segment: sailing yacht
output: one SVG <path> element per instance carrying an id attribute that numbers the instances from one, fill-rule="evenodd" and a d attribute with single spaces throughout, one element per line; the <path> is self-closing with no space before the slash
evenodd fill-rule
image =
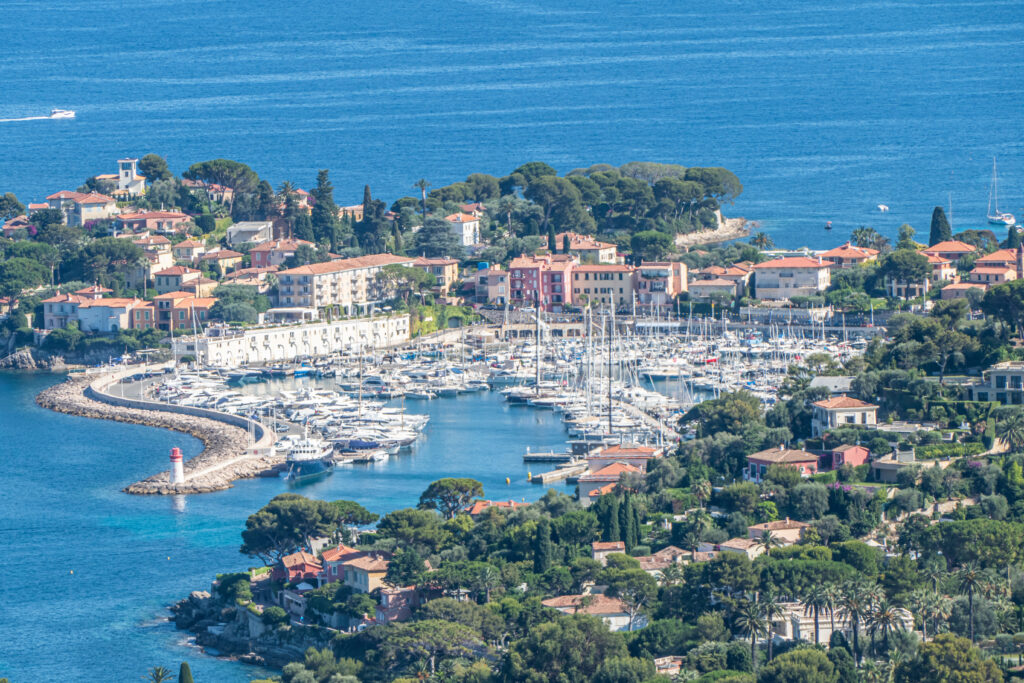
<path id="1" fill-rule="evenodd" d="M 1013 226 L 1016 222 L 1014 215 L 1010 213 L 1000 211 L 998 205 L 998 196 L 997 179 L 996 160 L 994 156 L 992 176 L 990 187 L 987 215 L 988 223 L 996 225 Z"/>

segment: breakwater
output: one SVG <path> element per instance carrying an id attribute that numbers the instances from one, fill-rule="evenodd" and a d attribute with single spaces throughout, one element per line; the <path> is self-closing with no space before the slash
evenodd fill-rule
<path id="1" fill-rule="evenodd" d="M 230 488 L 234 480 L 259 476 L 282 461 L 273 451 L 273 434 L 258 424 L 238 416 L 206 410 L 119 397 L 108 393 L 106 389 L 120 378 L 120 373 L 98 377 L 73 377 L 42 392 L 36 397 L 37 404 L 48 409 L 77 416 L 125 422 L 173 430 L 196 437 L 204 443 L 203 452 L 185 463 L 185 482 L 171 484 L 169 469 L 132 484 L 123 489 L 126 493 L 167 495 L 211 492 Z"/>

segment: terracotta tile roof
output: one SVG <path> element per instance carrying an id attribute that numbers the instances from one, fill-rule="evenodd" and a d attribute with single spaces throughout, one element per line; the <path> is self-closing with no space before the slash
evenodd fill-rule
<path id="1" fill-rule="evenodd" d="M 606 457 L 610 455 L 617 456 L 645 456 L 653 458 L 658 454 L 659 449 L 647 446 L 628 446 L 624 447 L 619 444 L 615 444 L 604 449 L 600 452 L 598 457 Z"/>
<path id="2" fill-rule="evenodd" d="M 963 290 L 977 288 L 985 289 L 988 286 L 984 283 L 962 282 L 948 285 L 943 287 L 941 291 L 950 290 Z"/>
<path id="3" fill-rule="evenodd" d="M 146 246 L 170 244 L 170 240 L 162 235 L 156 235 L 154 236 L 148 236 L 132 241 L 136 244 L 142 246 Z"/>
<path id="4" fill-rule="evenodd" d="M 641 473 L 642 469 L 629 464 L 621 462 L 615 462 L 604 467 L 595 472 L 579 477 L 584 480 L 593 480 L 599 478 L 603 479 L 609 477 L 621 477 L 622 474 L 631 473 Z"/>
<path id="5" fill-rule="evenodd" d="M 601 595 L 591 595 L 587 596 L 577 595 L 568 595 L 546 599 L 541 602 L 545 606 L 571 613 L 578 613 L 599 616 L 627 614 L 628 610 L 620 599 Z"/>
<path id="6" fill-rule="evenodd" d="M 81 301 L 78 308 L 90 308 L 94 307 L 101 308 L 131 308 L 141 300 L 130 298 L 106 298 L 104 299 L 88 299 Z"/>
<path id="7" fill-rule="evenodd" d="M 172 300 L 186 298 L 191 298 L 195 295 L 191 293 L 182 291 L 175 291 L 162 294 L 153 297 L 153 301 L 160 300 Z"/>
<path id="8" fill-rule="evenodd" d="M 114 203 L 116 200 L 111 197 L 94 192 L 86 193 L 82 193 L 71 191 L 62 191 L 46 197 L 49 200 L 69 200 L 79 204 L 99 204 Z"/>
<path id="9" fill-rule="evenodd" d="M 592 543 L 592 551 L 599 552 L 625 552 L 625 545 L 623 541 L 605 542 L 600 542 L 596 541 Z"/>
<path id="10" fill-rule="evenodd" d="M 746 456 L 748 460 L 753 460 L 764 461 L 772 463 L 788 463 L 817 462 L 818 458 L 816 455 L 800 450 L 781 448 L 783 449 L 769 449 L 755 453 Z"/>
<path id="11" fill-rule="evenodd" d="M 976 265 L 1015 264 L 1017 255 L 1017 249 L 1001 249 L 978 258 L 975 262 Z"/>
<path id="12" fill-rule="evenodd" d="M 85 295 L 92 294 L 102 294 L 111 293 L 113 290 L 97 285 L 93 285 L 76 291 L 75 294 Z"/>
<path id="13" fill-rule="evenodd" d="M 381 573 L 386 572 L 390 561 L 379 556 L 371 555 L 364 555 L 347 561 L 346 560 L 345 565 L 370 573 Z"/>
<path id="14" fill-rule="evenodd" d="M 1005 266 L 979 266 L 970 270 L 971 274 L 997 274 L 1004 275 L 1009 272 L 1016 272 L 1015 267 Z"/>
<path id="15" fill-rule="evenodd" d="M 86 300 L 84 297 L 73 294 L 59 293 L 51 297 L 43 300 L 42 303 L 80 303 Z"/>
<path id="16" fill-rule="evenodd" d="M 166 276 L 181 275 L 201 272 L 197 270 L 186 266 L 176 265 L 157 272 L 153 275 L 162 276 Z"/>
<path id="17" fill-rule="evenodd" d="M 218 260 L 236 258 L 240 258 L 244 256 L 242 253 L 227 249 L 221 249 L 219 250 L 205 253 L 201 258 L 203 260 Z"/>
<path id="18" fill-rule="evenodd" d="M 389 254 L 376 254 L 359 257 L 305 265 L 279 272 L 283 275 L 315 275 L 363 268 L 378 267 L 395 264 L 409 265 L 413 262 L 411 258 Z"/>
<path id="19" fill-rule="evenodd" d="M 698 287 L 727 287 L 736 288 L 736 281 L 719 278 L 714 278 L 716 279 L 702 280 L 696 280 L 689 283 L 689 288 Z"/>
<path id="20" fill-rule="evenodd" d="M 852 397 L 841 395 L 841 396 L 830 398 L 815 402 L 812 405 L 828 409 L 870 408 L 877 408 L 878 406 L 868 403 Z"/>
<path id="21" fill-rule="evenodd" d="M 468 515 L 475 516 L 480 514 L 489 508 L 514 509 L 526 506 L 530 504 L 523 502 L 517 502 L 512 500 L 502 501 L 479 500 L 473 502 L 467 509 Z"/>
<path id="22" fill-rule="evenodd" d="M 849 241 L 843 245 L 824 252 L 820 254 L 822 258 L 865 259 L 878 255 L 879 251 L 871 248 L 853 246 Z"/>
<path id="23" fill-rule="evenodd" d="M 31 213 L 31 211 L 44 210 L 49 208 L 49 205 L 46 203 L 30 203 L 26 206 Z"/>
<path id="24" fill-rule="evenodd" d="M 415 259 L 413 265 L 420 266 L 447 265 L 459 265 L 459 260 L 448 258 L 429 258 L 420 256 Z"/>
<path id="25" fill-rule="evenodd" d="M 178 212 L 158 211 L 152 211 L 148 212 L 142 212 L 122 214 L 116 220 L 123 221 L 128 221 L 152 219 L 190 219 L 190 215 Z"/>
<path id="26" fill-rule="evenodd" d="M 824 263 L 817 259 L 806 257 L 785 257 L 757 264 L 752 267 L 756 269 L 790 268 L 791 269 L 812 268 L 817 269 L 830 267 L 832 263 Z"/>
<path id="27" fill-rule="evenodd" d="M 922 252 L 926 257 L 929 263 L 934 265 L 945 264 L 949 264 L 951 263 L 949 259 L 943 258 L 935 254 L 928 253 L 926 252 Z"/>
<path id="28" fill-rule="evenodd" d="M 300 551 L 293 554 L 282 557 L 281 562 L 286 569 L 290 569 L 304 566 L 314 566 L 319 567 L 320 563 L 316 556 L 304 551 Z"/>
<path id="29" fill-rule="evenodd" d="M 614 491 L 615 487 L 617 486 L 617 482 L 613 482 L 603 486 L 599 488 L 593 489 L 588 492 L 588 497 L 592 498 L 601 496 L 606 495 Z"/>
<path id="30" fill-rule="evenodd" d="M 600 241 L 593 237 L 588 235 L 584 235 L 573 232 L 562 232 L 555 235 L 557 249 L 561 249 L 563 245 L 565 237 L 569 236 L 569 247 L 570 251 L 583 251 L 612 249 L 617 248 L 615 244 Z"/>
<path id="31" fill-rule="evenodd" d="M 788 519 L 783 520 L 779 520 L 757 524 L 748 526 L 749 529 L 777 531 L 809 528 L 811 525 L 807 523 Z"/>
<path id="32" fill-rule="evenodd" d="M 250 253 L 255 252 L 286 251 L 294 251 L 300 246 L 304 245 L 314 247 L 313 243 L 305 240 L 295 239 L 277 239 L 264 242 L 250 249 Z"/>
<path id="33" fill-rule="evenodd" d="M 461 213 L 452 214 L 444 218 L 451 222 L 457 222 L 462 223 L 478 221 L 481 220 L 477 217 L 469 214 L 459 212 Z"/>
<path id="34" fill-rule="evenodd" d="M 346 558 L 362 555 L 362 551 L 343 545 L 339 545 L 338 547 L 325 550 L 321 553 L 322 562 L 334 562 L 342 560 Z"/>
<path id="35" fill-rule="evenodd" d="M 174 244 L 174 248 L 190 248 L 205 247 L 205 242 L 198 240 L 190 238 L 182 241 L 175 245 Z"/>
<path id="36" fill-rule="evenodd" d="M 745 550 L 758 545 L 758 540 L 737 537 L 739 538 L 730 539 L 718 545 L 721 548 L 732 548 L 741 550 Z"/>
<path id="37" fill-rule="evenodd" d="M 928 247 L 923 251 L 927 253 L 971 253 L 978 249 L 974 246 L 958 240 L 951 240 L 949 241 L 944 241 Z"/>

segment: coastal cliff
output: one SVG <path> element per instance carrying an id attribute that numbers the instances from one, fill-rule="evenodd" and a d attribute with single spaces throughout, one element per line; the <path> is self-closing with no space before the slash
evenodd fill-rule
<path id="1" fill-rule="evenodd" d="M 40 370 L 56 372 L 64 372 L 67 368 L 64 358 L 35 348 L 26 348 L 14 352 L 0 359 L 0 369 L 29 370 Z M 6 346 L 1 340 L 0 347 Z"/>
<path id="2" fill-rule="evenodd" d="M 248 434 L 245 430 L 213 419 L 178 413 L 134 408 L 108 404 L 90 398 L 86 395 L 94 378 L 71 377 L 64 382 L 46 389 L 36 397 L 37 404 L 48 409 L 77 416 L 131 423 L 173 430 L 196 437 L 204 443 L 204 449 L 200 454 L 185 463 L 185 483 L 170 484 L 169 470 L 162 472 L 130 485 L 124 489 L 125 493 L 166 495 L 210 492 L 230 488 L 235 479 L 258 477 L 278 464 L 281 460 L 263 449 L 251 449 Z"/>

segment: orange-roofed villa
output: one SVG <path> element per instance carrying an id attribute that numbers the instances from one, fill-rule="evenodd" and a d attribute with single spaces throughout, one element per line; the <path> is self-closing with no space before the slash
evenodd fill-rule
<path id="1" fill-rule="evenodd" d="M 822 435 L 830 429 L 847 426 L 876 426 L 876 415 L 878 406 L 868 403 L 856 398 L 841 395 L 836 397 L 814 402 L 811 422 L 812 436 L 817 437 Z"/>
<path id="2" fill-rule="evenodd" d="M 824 291 L 830 286 L 830 270 L 833 264 L 821 258 L 795 256 L 781 258 L 757 264 L 753 267 L 755 297 L 759 299 L 772 300 L 788 300 L 794 296 L 812 296 Z"/>

